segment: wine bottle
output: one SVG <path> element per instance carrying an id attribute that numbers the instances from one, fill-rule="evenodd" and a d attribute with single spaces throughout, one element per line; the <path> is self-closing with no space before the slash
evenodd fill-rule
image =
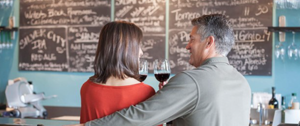
<path id="1" fill-rule="evenodd" d="M 285 112 L 286 106 L 285 107 L 285 102 L 284 98 L 285 100 L 284 96 L 282 96 L 281 107 L 282 107 L 281 112 L 281 123 L 285 123 Z"/>
<path id="2" fill-rule="evenodd" d="M 272 87 L 272 97 L 269 101 L 269 109 L 278 109 L 278 102 L 276 98 L 275 97 L 275 87 Z"/>

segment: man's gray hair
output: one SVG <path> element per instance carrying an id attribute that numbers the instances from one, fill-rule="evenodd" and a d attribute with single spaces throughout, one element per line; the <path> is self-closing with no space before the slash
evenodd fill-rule
<path id="1" fill-rule="evenodd" d="M 215 38 L 215 43 L 216 53 L 226 56 L 230 51 L 233 46 L 234 46 L 235 42 L 234 34 L 232 29 L 228 21 L 224 15 L 218 14 L 213 14 L 209 15 L 204 15 L 198 18 L 193 19 L 192 21 L 192 25 L 198 27 L 197 32 L 197 33 L 201 35 L 201 41 L 202 41 L 207 38 L 207 37 L 212 36 Z"/>

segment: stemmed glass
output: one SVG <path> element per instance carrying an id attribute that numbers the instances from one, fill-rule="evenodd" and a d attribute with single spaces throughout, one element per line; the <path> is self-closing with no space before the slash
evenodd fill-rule
<path id="1" fill-rule="evenodd" d="M 276 59 L 279 59 L 284 60 L 285 54 L 285 49 L 283 44 L 281 43 L 283 42 L 279 42 L 279 44 L 275 46 L 275 55 Z"/>
<path id="2" fill-rule="evenodd" d="M 0 32 L 0 39 L 2 48 L 5 49 L 6 47 L 6 37 L 7 37 L 5 33 L 6 32 L 1 31 L 3 32 Z"/>
<path id="3" fill-rule="evenodd" d="M 286 5 L 286 0 L 277 0 L 275 1 L 276 3 L 277 8 L 281 9 L 285 9 L 286 7 L 285 3 Z"/>
<path id="4" fill-rule="evenodd" d="M 2 37 L 2 32 L 0 30 L 0 50 L 5 47 L 2 46 L 2 40 L 3 42 Z M 1 2 L 1 1 L 0 0 L 0 2 Z"/>
<path id="5" fill-rule="evenodd" d="M 158 81 L 162 83 L 168 80 L 169 77 L 171 72 L 170 66 L 168 60 L 155 60 L 154 63 L 154 73 L 155 77 Z"/>
<path id="6" fill-rule="evenodd" d="M 291 9 L 298 9 L 298 0 L 288 0 L 288 2 L 290 2 Z"/>
<path id="7" fill-rule="evenodd" d="M 299 51 L 295 43 L 295 32 L 291 32 L 293 33 L 293 40 L 291 44 L 291 45 L 288 46 L 288 57 L 291 59 L 297 60 L 298 58 L 298 53 Z"/>
<path id="8" fill-rule="evenodd" d="M 300 46 L 298 49 L 298 56 L 300 59 Z"/>
<path id="9" fill-rule="evenodd" d="M 142 82 L 147 78 L 148 72 L 148 64 L 147 60 L 141 59 L 140 58 L 139 65 L 139 71 L 140 81 Z"/>

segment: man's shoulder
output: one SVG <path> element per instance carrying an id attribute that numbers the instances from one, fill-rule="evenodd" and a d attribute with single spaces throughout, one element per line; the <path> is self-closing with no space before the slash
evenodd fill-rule
<path id="1" fill-rule="evenodd" d="M 189 70 L 184 71 L 181 73 L 189 76 L 207 75 L 207 72 L 211 70 L 211 68 L 209 68 L 209 66 L 204 65 L 199 67 Z"/>
<path id="2" fill-rule="evenodd" d="M 191 69 L 193 70 L 189 70 L 183 71 L 179 73 L 178 73 L 173 77 L 172 78 L 170 81 L 173 80 L 171 81 L 183 82 L 183 81 L 187 83 L 189 82 L 191 83 L 195 83 L 195 78 L 199 77 L 200 76 L 205 75 L 205 70 L 203 71 L 204 70 L 195 69 Z"/>
<path id="3" fill-rule="evenodd" d="M 168 83 L 172 82 L 172 83 L 176 82 L 174 83 L 194 83 L 194 81 L 193 77 L 191 77 L 188 73 L 187 75 L 186 71 L 184 71 L 179 73 L 178 73 L 170 79 Z"/>

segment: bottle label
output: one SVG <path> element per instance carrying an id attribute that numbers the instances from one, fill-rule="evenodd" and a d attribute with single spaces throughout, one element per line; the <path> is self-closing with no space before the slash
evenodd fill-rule
<path id="1" fill-rule="evenodd" d="M 293 102 L 292 105 L 292 109 L 299 109 L 299 102 Z"/>
<path id="2" fill-rule="evenodd" d="M 268 105 L 269 110 L 270 109 L 274 109 L 274 105 Z"/>

